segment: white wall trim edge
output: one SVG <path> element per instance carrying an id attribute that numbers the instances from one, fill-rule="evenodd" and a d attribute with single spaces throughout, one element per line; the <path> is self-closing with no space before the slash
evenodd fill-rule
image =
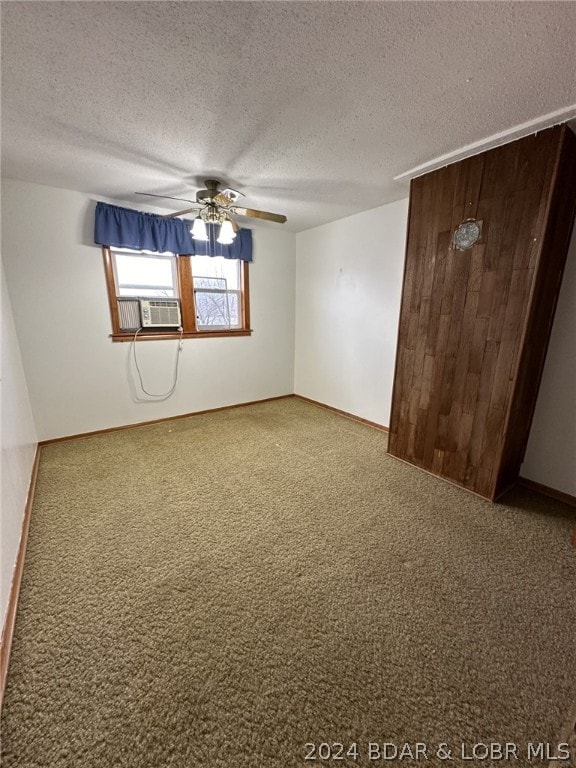
<path id="1" fill-rule="evenodd" d="M 440 156 L 415 167 L 394 177 L 395 182 L 414 178 L 433 171 L 445 166 L 489 150 L 510 142 L 576 118 L 576 104 L 552 112 L 497 133 Z"/>

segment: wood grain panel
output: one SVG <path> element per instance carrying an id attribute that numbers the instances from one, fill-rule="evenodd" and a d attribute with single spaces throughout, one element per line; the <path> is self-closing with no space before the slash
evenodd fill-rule
<path id="1" fill-rule="evenodd" d="M 547 199 L 542 201 L 540 216 L 544 228 L 532 235 L 529 263 L 532 267 L 533 276 L 529 301 L 529 310 L 519 343 L 519 351 L 511 396 L 501 460 L 494 495 L 499 496 L 516 480 L 524 457 L 553 322 L 558 297 L 576 214 L 576 136 L 566 125 L 562 127 L 553 169 L 549 169 L 553 177 Z M 541 247 L 538 251 L 534 246 L 541 240 Z"/>
<path id="2" fill-rule="evenodd" d="M 526 443 L 575 210 L 576 137 L 562 125 L 471 158 L 412 181 L 407 246 L 394 385 L 389 448 L 390 453 L 492 499 L 517 476 Z M 469 217 L 481 221 L 481 238 L 471 249 L 460 251 L 452 246 L 454 228 Z"/>

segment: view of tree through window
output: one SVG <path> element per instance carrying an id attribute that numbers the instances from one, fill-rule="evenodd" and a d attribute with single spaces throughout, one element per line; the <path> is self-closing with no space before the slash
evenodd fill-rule
<path id="1" fill-rule="evenodd" d="M 198 328 L 213 327 L 237 328 L 241 326 L 240 308 L 241 290 L 240 261 L 220 257 L 194 256 L 192 262 L 193 282 L 197 324 Z"/>

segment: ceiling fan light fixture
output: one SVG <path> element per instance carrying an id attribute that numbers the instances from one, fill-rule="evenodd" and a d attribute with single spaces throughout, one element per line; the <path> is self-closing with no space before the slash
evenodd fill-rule
<path id="1" fill-rule="evenodd" d="M 244 194 L 232 189 L 219 190 L 220 182 L 214 179 L 205 180 L 206 188 L 196 192 L 196 206 L 165 215 L 164 218 L 178 218 L 194 212 L 200 212 L 191 231 L 194 239 L 205 240 L 209 239 L 208 230 L 204 231 L 199 219 L 203 221 L 205 226 L 210 225 L 222 225 L 227 219 L 235 231 L 239 227 L 229 218 L 229 214 L 265 220 L 280 223 L 286 222 L 286 216 L 256 209 L 241 207 L 233 204 Z M 222 236 L 227 240 L 235 238 L 225 226 Z M 167 196 L 152 195 L 156 197 L 166 197 L 170 199 L 178 199 Z"/>
<path id="2" fill-rule="evenodd" d="M 195 240 L 208 241 L 208 234 L 206 224 L 204 220 L 199 216 L 194 219 L 193 225 L 190 231 L 191 231 L 192 236 Z"/>
<path id="3" fill-rule="evenodd" d="M 221 224 L 219 234 L 217 240 L 218 243 L 228 245 L 232 243 L 236 236 L 232 223 L 228 218 L 225 218 Z"/>

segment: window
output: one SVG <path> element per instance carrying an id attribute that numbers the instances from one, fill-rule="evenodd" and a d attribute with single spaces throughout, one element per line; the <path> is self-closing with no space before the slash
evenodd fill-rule
<path id="1" fill-rule="evenodd" d="M 251 334 L 249 316 L 248 263 L 237 260 L 205 256 L 176 256 L 170 253 L 156 253 L 104 247 L 103 252 L 112 322 L 112 338 L 116 341 L 132 340 L 138 330 L 137 340 L 180 337 L 180 329 L 163 327 L 146 327 L 143 331 L 140 299 L 150 299 L 165 303 L 161 300 L 179 300 L 183 337 L 234 335 L 247 335 Z"/>
<path id="2" fill-rule="evenodd" d="M 242 298 L 240 264 L 239 260 L 232 260 L 219 257 L 195 256 L 192 261 L 193 284 L 197 326 L 204 329 L 217 327 L 224 328 L 241 328 L 241 310 Z"/>
<path id="3" fill-rule="evenodd" d="M 171 254 L 153 254 L 128 252 L 115 250 L 112 254 L 115 281 L 118 297 L 177 297 L 177 281 L 176 258 Z"/>

